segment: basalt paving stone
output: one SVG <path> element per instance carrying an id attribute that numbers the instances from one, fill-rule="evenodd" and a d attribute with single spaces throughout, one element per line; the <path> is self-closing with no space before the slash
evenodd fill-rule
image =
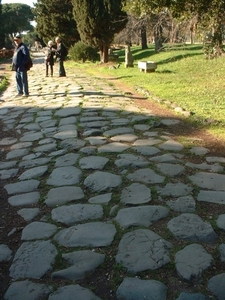
<path id="1" fill-rule="evenodd" d="M 116 292 L 117 298 L 119 300 L 135 300 L 140 299 L 151 300 L 155 299 L 166 300 L 167 298 L 167 287 L 162 282 L 155 280 L 142 280 L 138 278 L 126 277 L 123 281 L 118 288 Z"/>
<path id="2" fill-rule="evenodd" d="M 107 172 L 99 171 L 95 171 L 94 173 L 89 175 L 84 181 L 84 184 L 90 191 L 95 192 L 103 192 L 109 190 L 115 189 L 116 188 L 122 184 L 122 180 L 121 176 L 113 174 Z"/>
<path id="3" fill-rule="evenodd" d="M 10 250 L 8 246 L 4 244 L 0 244 L 0 262 L 4 262 L 9 261 L 12 257 L 12 250 Z"/>
<path id="4" fill-rule="evenodd" d="M 126 176 L 127 178 L 128 179 L 132 181 L 142 182 L 143 183 L 150 184 L 163 183 L 165 178 L 166 177 L 156 174 L 153 170 L 149 168 L 144 168 L 146 169 L 140 169 L 131 173 Z"/>
<path id="5" fill-rule="evenodd" d="M 10 276 L 15 280 L 29 278 L 39 279 L 43 276 L 48 272 L 52 270 L 52 266 L 55 260 L 57 253 L 56 247 L 49 241 L 35 241 L 31 242 L 25 242 L 20 246 L 15 255 L 12 264 L 10 268 Z"/>
<path id="6" fill-rule="evenodd" d="M 170 196 L 174 197 L 185 196 L 191 194 L 191 193 L 193 189 L 192 187 L 182 183 L 167 183 L 165 187 L 156 187 L 156 188 L 158 192 L 161 196 Z"/>
<path id="7" fill-rule="evenodd" d="M 120 154 L 116 157 L 119 158 L 115 160 L 115 165 L 120 168 L 135 167 L 133 168 L 140 167 L 144 167 L 149 165 L 149 161 L 147 161 L 144 157 L 131 154 Z"/>
<path id="8" fill-rule="evenodd" d="M 189 196 L 184 196 L 177 198 L 179 199 L 174 200 L 170 200 L 165 203 L 174 211 L 177 212 L 195 212 L 196 208 L 196 203 L 194 199 L 191 195 L 187 195 Z"/>
<path id="9" fill-rule="evenodd" d="M 161 151 L 157 148 L 153 146 L 135 146 L 137 147 L 132 147 L 132 149 L 133 149 L 139 153 L 143 155 L 150 156 L 152 156 L 160 152 Z"/>
<path id="10" fill-rule="evenodd" d="M 220 214 L 216 222 L 218 227 L 223 230 L 225 230 L 225 214 L 221 214 L 221 216 Z"/>
<path id="11" fill-rule="evenodd" d="M 186 166 L 193 169 L 197 169 L 206 170 L 214 172 L 221 172 L 225 169 L 222 166 L 217 163 L 212 165 L 211 164 L 203 163 L 199 164 L 195 164 L 190 162 L 188 162 L 184 165 Z"/>
<path id="12" fill-rule="evenodd" d="M 27 170 L 21 174 L 18 178 L 20 180 L 26 180 L 35 178 L 39 177 L 43 175 L 47 172 L 48 168 L 48 166 L 41 166 L 33 168 L 32 168 L 28 170 Z"/>
<path id="13" fill-rule="evenodd" d="M 7 170 L 0 170 L 0 179 L 2 179 L 3 180 L 12 178 L 16 176 L 19 170 L 20 169 L 9 169 Z"/>
<path id="14" fill-rule="evenodd" d="M 53 221 L 64 224 L 68 226 L 70 226 L 79 223 L 83 221 L 94 220 L 102 218 L 103 214 L 103 208 L 101 205 L 87 204 L 73 204 L 71 205 L 63 206 L 55 208 L 51 211 L 51 216 Z"/>
<path id="15" fill-rule="evenodd" d="M 159 148 L 165 150 L 170 151 L 168 150 L 175 151 L 180 151 L 185 147 L 182 144 L 173 140 L 169 140 L 164 143 L 160 145 L 159 144 Z"/>
<path id="16" fill-rule="evenodd" d="M 191 244 L 179 251 L 175 254 L 175 260 L 176 270 L 178 274 L 183 280 L 188 281 L 201 281 L 203 276 L 204 272 L 205 271 L 210 268 L 213 259 L 212 257 L 201 245 L 197 244 Z"/>
<path id="17" fill-rule="evenodd" d="M 215 174 L 203 172 L 199 172 L 199 173 L 194 174 L 196 175 L 189 176 L 189 179 L 196 185 L 201 188 L 206 189 L 218 191 L 225 191 L 225 175 L 221 174 Z"/>
<path id="18" fill-rule="evenodd" d="M 13 168 L 17 165 L 17 161 L 13 161 L 3 162 L 4 161 L 0 162 L 0 170 L 3 170 Z"/>
<path id="19" fill-rule="evenodd" d="M 19 149 L 13 150 L 7 153 L 6 158 L 7 160 L 19 158 L 24 156 L 28 154 L 29 152 L 30 151 L 26 148 L 24 149 Z"/>
<path id="20" fill-rule="evenodd" d="M 105 165 L 109 162 L 109 159 L 105 157 L 96 156 L 93 156 L 89 157 L 85 157 L 80 159 L 79 161 L 79 165 L 81 169 L 87 169 L 100 170 L 104 169 Z"/>
<path id="21" fill-rule="evenodd" d="M 132 134 L 134 133 L 134 129 L 130 127 L 118 127 L 120 128 L 111 129 L 104 132 L 103 135 L 107 137 L 110 137 L 122 134 Z"/>
<path id="22" fill-rule="evenodd" d="M 200 293 L 194 293 L 182 292 L 176 300 L 208 300 L 208 297 Z"/>
<path id="23" fill-rule="evenodd" d="M 116 233 L 116 229 L 114 225 L 101 222 L 90 222 L 92 223 L 87 223 L 69 227 L 60 231 L 54 236 L 54 240 L 55 240 L 61 245 L 67 247 L 83 247 L 87 246 L 96 247 L 102 247 L 111 245 L 112 242 Z"/>
<path id="24" fill-rule="evenodd" d="M 55 234 L 57 230 L 57 226 L 53 224 L 35 221 L 27 225 L 22 231 L 21 240 L 26 241 L 37 240 L 50 238 L 53 234 Z"/>
<path id="25" fill-rule="evenodd" d="M 219 192 L 213 191 L 206 191 L 200 190 L 198 196 L 197 200 L 199 201 L 215 203 L 220 204 L 225 204 L 225 192 L 223 192 L 217 191 Z"/>
<path id="26" fill-rule="evenodd" d="M 66 154 L 61 156 L 56 159 L 55 163 L 55 167 L 62 167 L 74 165 L 77 161 L 80 155 L 75 153 L 66 153 Z"/>
<path id="27" fill-rule="evenodd" d="M 160 163 L 156 164 L 157 169 L 162 173 L 167 176 L 172 177 L 180 175 L 185 172 L 185 168 L 183 166 L 176 164 L 163 163 Z"/>
<path id="28" fill-rule="evenodd" d="M 79 286 L 81 285 L 75 284 L 77 285 L 70 285 L 58 288 L 58 289 L 49 296 L 48 300 L 60 300 L 64 299 L 69 300 L 75 300 L 73 299 L 80 300 L 102 300 L 98 297 L 91 291 L 86 288 Z"/>
<path id="29" fill-rule="evenodd" d="M 76 201 L 84 198 L 84 194 L 83 190 L 79 187 L 69 186 L 62 186 L 64 187 L 59 187 L 50 189 L 45 200 L 46 205 L 50 207 L 54 207 L 62 205 L 67 203 L 68 202 Z"/>
<path id="30" fill-rule="evenodd" d="M 158 221 L 163 218 L 167 217 L 169 213 L 169 209 L 165 208 L 167 207 L 151 205 L 148 206 L 144 205 L 146 206 L 124 208 L 119 210 L 115 219 L 120 225 L 120 226 L 124 228 L 128 228 L 132 226 L 139 226 L 148 227 L 152 225 L 153 223 Z"/>
<path id="31" fill-rule="evenodd" d="M 82 173 L 79 169 L 73 166 L 67 166 L 65 167 L 59 167 L 53 170 L 48 179 L 46 183 L 49 185 L 57 186 L 72 185 L 78 184 L 80 180 Z"/>
<path id="32" fill-rule="evenodd" d="M 194 242 L 211 243 L 215 242 L 216 241 L 218 237 L 216 233 L 210 223 L 206 222 L 201 218 L 197 215 L 190 213 L 184 213 L 179 216 L 174 218 L 173 218 L 168 222 L 167 227 L 175 237 L 176 238 L 180 240 L 186 240 Z"/>
<path id="33" fill-rule="evenodd" d="M 85 141 L 88 141 L 90 144 L 96 146 L 94 145 L 98 146 L 96 145 L 102 145 L 107 143 L 107 138 L 100 136 L 91 136 L 93 137 L 89 137 L 85 138 Z"/>
<path id="34" fill-rule="evenodd" d="M 117 263 L 121 263 L 128 271 L 134 274 L 138 272 L 149 270 L 153 270 L 158 269 L 164 265 L 169 263 L 170 261 L 169 249 L 172 249 L 172 244 L 164 239 L 160 236 L 152 231 L 147 229 L 138 229 L 131 232 L 126 233 L 121 239 L 118 248 L 118 252 L 116 258 Z"/>
<path id="35" fill-rule="evenodd" d="M 70 266 L 70 267 L 57 271 L 52 273 L 52 279 L 73 280 L 77 280 L 85 278 L 86 275 L 89 274 L 93 273 L 97 267 L 103 263 L 105 259 L 105 255 L 103 254 L 94 252 L 90 250 L 85 250 L 81 251 L 77 251 L 69 253 L 62 254 L 62 258 L 68 262 Z"/>
<path id="36" fill-rule="evenodd" d="M 0 140 L 0 146 L 6 146 L 14 144 L 17 142 L 17 139 L 12 137 L 8 137 L 6 138 L 2 138 L 4 139 Z"/>
<path id="37" fill-rule="evenodd" d="M 121 202 L 128 205 L 134 205 L 143 204 L 147 203 L 151 201 L 151 191 L 148 187 L 143 184 L 138 183 L 134 183 L 129 186 L 126 186 L 122 191 L 120 199 Z"/>
<path id="38" fill-rule="evenodd" d="M 34 283 L 29 280 L 23 280 L 25 281 L 12 282 L 4 296 L 4 300 L 38 300 L 44 297 L 49 297 L 47 296 L 51 293 L 53 288 L 44 284 L 38 283 Z"/>
<path id="39" fill-rule="evenodd" d="M 112 193 L 105 193 L 107 194 L 100 195 L 93 197 L 91 197 L 88 201 L 89 203 L 94 204 L 105 204 L 105 205 L 109 203 L 112 197 Z"/>
<path id="40" fill-rule="evenodd" d="M 24 181 L 8 184 L 4 186 L 4 187 L 9 195 L 11 195 L 21 193 L 26 193 L 36 191 L 40 183 L 40 181 L 33 179 L 29 180 Z"/>
<path id="41" fill-rule="evenodd" d="M 74 139 L 69 138 L 71 139 L 66 139 L 64 140 L 60 143 L 61 147 L 67 149 L 67 151 L 70 150 L 77 150 L 85 146 L 86 145 L 86 141 L 80 140 L 82 139 L 78 139 L 72 138 Z"/>
<path id="42" fill-rule="evenodd" d="M 17 211 L 18 216 L 19 214 L 26 222 L 27 220 L 27 222 L 32 220 L 37 216 L 40 214 L 40 209 L 38 208 L 24 208 Z"/>
<path id="43" fill-rule="evenodd" d="M 36 192 L 32 192 L 24 194 L 23 194 L 12 196 L 8 198 L 8 202 L 13 206 L 23 206 L 30 205 L 38 203 L 38 202 L 40 198 L 40 194 L 37 190 Z"/>
<path id="44" fill-rule="evenodd" d="M 221 274 L 216 275 L 210 278 L 208 282 L 208 289 L 215 295 L 216 299 L 220 300 L 224 300 L 225 280 L 225 273 L 221 273 Z"/>

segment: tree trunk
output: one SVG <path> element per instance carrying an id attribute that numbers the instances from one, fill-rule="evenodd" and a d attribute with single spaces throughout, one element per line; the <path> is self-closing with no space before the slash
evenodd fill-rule
<path id="1" fill-rule="evenodd" d="M 163 48 L 162 39 L 162 30 L 161 26 L 156 26 L 155 30 L 154 31 L 155 47 L 155 52 L 161 52 L 159 51 Z"/>
<path id="2" fill-rule="evenodd" d="M 144 26 L 142 26 L 141 31 L 141 42 L 142 50 L 147 49 L 148 49 L 147 42 L 146 27 Z"/>
<path id="3" fill-rule="evenodd" d="M 107 45 L 101 45 L 100 48 L 100 61 L 103 63 L 107 63 L 108 61 L 108 54 L 109 46 Z"/>

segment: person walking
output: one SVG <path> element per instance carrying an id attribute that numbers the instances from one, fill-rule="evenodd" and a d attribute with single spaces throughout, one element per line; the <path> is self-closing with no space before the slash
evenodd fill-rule
<path id="1" fill-rule="evenodd" d="M 46 50 L 45 57 L 46 73 L 46 77 L 48 77 L 48 72 L 50 67 L 51 78 L 53 75 L 53 68 L 54 62 L 55 48 L 53 47 L 53 43 L 54 42 L 50 41 L 48 42 L 48 46 Z"/>
<path id="2" fill-rule="evenodd" d="M 15 96 L 20 96 L 24 95 L 25 97 L 29 97 L 28 79 L 27 71 L 26 66 L 30 58 L 30 55 L 28 47 L 22 42 L 22 38 L 19 34 L 14 37 L 14 41 L 16 46 L 14 52 L 14 54 L 12 60 L 12 70 L 17 72 L 16 73 L 16 78 L 17 88 L 18 94 Z"/>
<path id="3" fill-rule="evenodd" d="M 56 37 L 55 39 L 56 45 L 57 43 L 56 58 L 57 63 L 58 61 L 59 67 L 59 77 L 65 77 L 66 75 L 65 69 L 64 66 L 64 61 L 67 55 L 67 50 L 65 46 L 62 42 L 60 37 Z"/>

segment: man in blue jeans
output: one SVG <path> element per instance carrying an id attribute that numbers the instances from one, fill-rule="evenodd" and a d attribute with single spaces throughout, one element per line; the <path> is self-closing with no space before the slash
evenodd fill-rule
<path id="1" fill-rule="evenodd" d="M 28 82 L 27 70 L 25 66 L 29 59 L 30 54 L 29 53 L 28 47 L 23 43 L 22 44 L 22 39 L 20 35 L 16 35 L 14 38 L 15 46 L 16 44 L 12 61 L 12 70 L 16 71 L 16 79 L 18 94 L 15 96 L 20 96 L 24 95 L 26 97 L 30 96 L 29 95 Z"/>

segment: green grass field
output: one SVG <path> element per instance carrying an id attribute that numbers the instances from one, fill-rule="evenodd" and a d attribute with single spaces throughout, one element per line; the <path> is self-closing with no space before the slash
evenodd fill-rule
<path id="1" fill-rule="evenodd" d="M 125 49 L 115 51 L 114 53 L 119 55 L 120 68 L 116 69 L 110 69 L 108 65 L 102 64 L 96 69 L 96 64 L 88 63 L 80 64 L 80 67 L 97 76 L 105 75 L 114 76 L 131 87 L 149 91 L 151 95 L 161 99 L 163 104 L 168 100 L 176 104 L 185 110 L 191 112 L 189 119 L 195 127 L 208 129 L 213 134 L 225 140 L 225 55 L 210 61 L 206 59 L 202 50 L 202 45 L 180 45 L 166 46 L 164 51 L 157 53 L 154 52 L 154 45 L 149 45 L 149 49 L 143 50 L 139 47 L 131 47 L 131 51 L 134 59 L 134 68 L 125 68 Z M 153 73 L 140 72 L 137 61 L 153 61 L 157 63 L 157 70 Z"/>

